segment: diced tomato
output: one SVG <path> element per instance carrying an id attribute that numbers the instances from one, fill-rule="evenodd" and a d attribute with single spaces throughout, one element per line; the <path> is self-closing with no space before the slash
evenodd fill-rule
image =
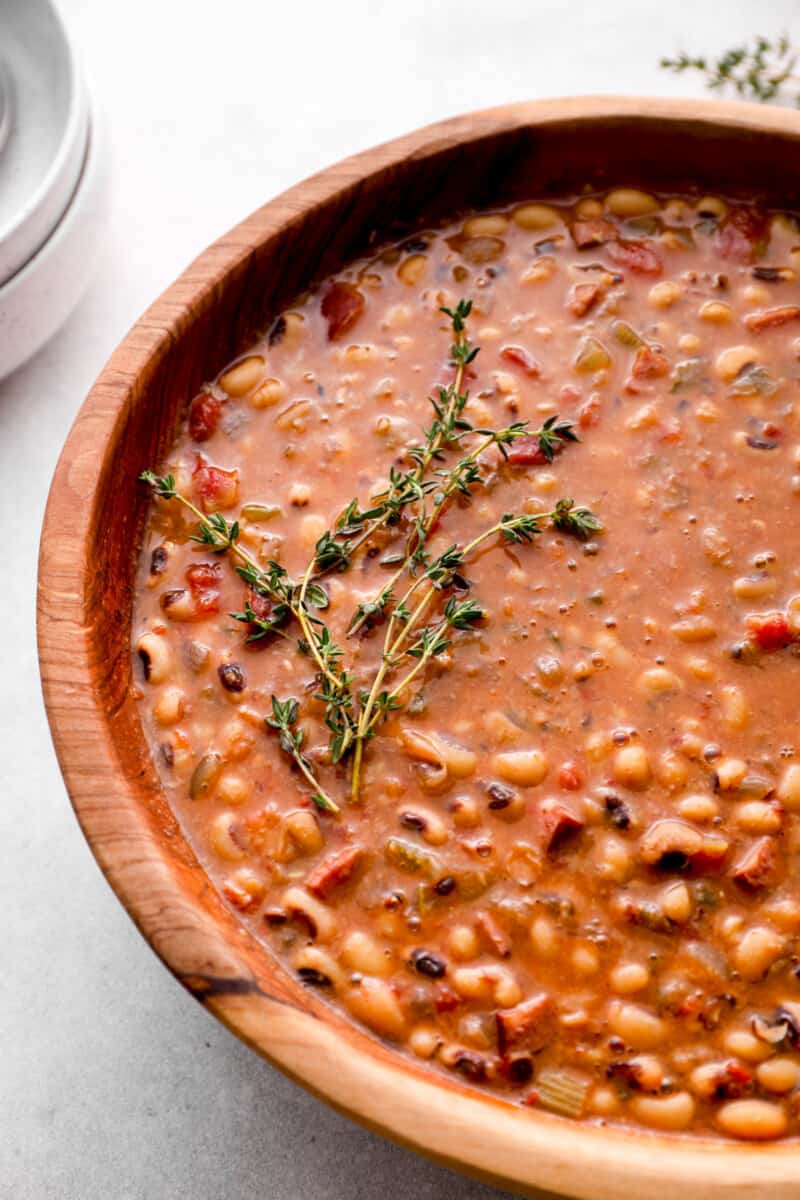
<path id="1" fill-rule="evenodd" d="M 213 435 L 218 425 L 222 410 L 222 402 L 208 392 L 201 392 L 191 403 L 188 422 L 190 437 L 197 442 L 205 442 Z"/>
<path id="2" fill-rule="evenodd" d="M 538 377 L 540 373 L 540 365 L 524 347 L 508 345 L 501 349 L 500 356 L 503 360 L 522 369 L 527 375 L 533 378 Z"/>
<path id="3" fill-rule="evenodd" d="M 539 809 L 540 821 L 545 849 L 549 851 L 566 838 L 580 831 L 584 827 L 585 821 L 566 806 L 556 799 L 546 799 L 541 804 Z"/>
<path id="4" fill-rule="evenodd" d="M 617 227 L 613 223 L 602 218 L 587 218 L 589 219 L 575 221 L 571 228 L 571 233 L 577 248 L 582 249 L 603 244 L 617 239 L 619 235 Z"/>
<path id="5" fill-rule="evenodd" d="M 800 317 L 800 306 L 794 305 L 788 305 L 748 314 L 744 318 L 744 323 L 751 332 L 760 332 L 766 329 L 777 327 L 796 320 Z"/>
<path id="6" fill-rule="evenodd" d="M 434 996 L 434 1005 L 437 1012 L 442 1013 L 453 1011 L 460 1005 L 461 999 L 459 995 L 445 983 L 437 987 Z"/>
<path id="7" fill-rule="evenodd" d="M 208 513 L 233 506 L 238 498 L 238 473 L 237 469 L 227 470 L 207 464 L 200 456 L 193 473 L 194 489 L 204 511 Z"/>
<path id="8" fill-rule="evenodd" d="M 649 379 L 662 377 L 668 374 L 670 370 L 670 364 L 666 356 L 650 347 L 644 346 L 637 351 L 631 371 L 634 378 L 641 379 Z"/>
<path id="9" fill-rule="evenodd" d="M 583 780 L 582 774 L 576 763 L 567 761 L 562 764 L 558 774 L 558 783 L 560 787 L 566 790 L 577 790 L 582 786 Z"/>
<path id="10" fill-rule="evenodd" d="M 752 1075 L 742 1064 L 735 1060 L 730 1060 L 726 1065 L 726 1073 L 731 1080 L 743 1085 L 749 1085 L 752 1081 Z"/>
<path id="11" fill-rule="evenodd" d="M 186 570 L 186 579 L 192 595 L 198 615 L 207 615 L 219 612 L 220 608 L 220 587 L 222 575 L 222 569 L 220 563 L 194 563 Z"/>
<path id="12" fill-rule="evenodd" d="M 590 283 L 580 283 L 573 286 L 567 307 L 571 314 L 578 318 L 585 316 L 598 302 L 603 294 L 603 290 L 599 285 Z"/>
<path id="13" fill-rule="evenodd" d="M 782 612 L 774 611 L 768 613 L 748 615 L 746 623 L 748 635 L 761 651 L 770 652 L 785 648 L 793 642 L 795 638 L 788 624 L 786 617 Z"/>
<path id="14" fill-rule="evenodd" d="M 342 282 L 333 282 L 323 297 L 321 304 L 321 312 L 328 324 L 328 340 L 335 340 L 352 328 L 363 312 L 365 305 L 364 296 L 353 284 Z"/>
<path id="15" fill-rule="evenodd" d="M 597 393 L 593 393 L 580 407 L 577 414 L 577 421 L 580 428 L 584 429 L 592 427 L 598 424 L 601 416 L 602 406 L 601 396 Z"/>
<path id="16" fill-rule="evenodd" d="M 662 258 L 653 246 L 644 241 L 631 240 L 627 241 L 620 240 L 608 246 L 607 252 L 612 261 L 618 266 L 625 267 L 636 273 L 653 275 L 660 274 L 663 268 Z"/>
<path id="17" fill-rule="evenodd" d="M 766 215 L 752 208 L 734 208 L 730 213 L 725 223 L 716 236 L 716 249 L 722 257 L 745 263 L 752 261 L 755 256 L 757 243 L 764 237 L 766 225 Z"/>
<path id="18" fill-rule="evenodd" d="M 670 444 L 674 444 L 683 441 L 684 437 L 684 432 L 677 422 L 671 422 L 666 424 L 663 431 L 660 436 L 660 441 Z"/>

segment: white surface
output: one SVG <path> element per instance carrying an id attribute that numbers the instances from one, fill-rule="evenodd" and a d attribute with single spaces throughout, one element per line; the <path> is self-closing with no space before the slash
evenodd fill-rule
<path id="1" fill-rule="evenodd" d="M 754 32 L 800 31 L 794 0 L 728 0 L 723 8 L 675 0 L 459 0 L 275 3 L 268 0 L 62 0 L 62 8 L 110 126 L 114 159 L 113 236 L 95 285 L 67 325 L 34 361 L 0 386 L 0 509 L 5 530 L 0 705 L 0 901 L 4 967 L 0 995 L 0 1197 L 4 1200 L 227 1200 L 253 1196 L 263 1200 L 485 1200 L 498 1194 L 449 1174 L 360 1131 L 313 1100 L 250 1054 L 183 993 L 143 943 L 100 875 L 71 815 L 49 740 L 40 698 L 34 639 L 35 563 L 39 528 L 52 469 L 75 412 L 106 356 L 140 311 L 204 245 L 266 198 L 324 164 L 418 125 L 459 111 L 526 97 L 595 91 L 701 94 L 700 83 L 671 79 L 656 68 L 659 55 L 682 48 L 714 51 Z"/>

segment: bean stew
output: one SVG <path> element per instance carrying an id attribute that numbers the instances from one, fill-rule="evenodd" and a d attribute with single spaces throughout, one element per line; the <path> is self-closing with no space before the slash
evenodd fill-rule
<path id="1" fill-rule="evenodd" d="M 195 395 L 161 474 L 143 473 L 153 493 L 137 580 L 132 649 L 142 717 L 167 797 L 221 897 L 290 969 L 378 1036 L 508 1102 L 590 1121 L 755 1140 L 798 1135 L 800 1121 L 800 747 L 793 697 L 800 669 L 800 221 L 791 215 L 717 197 L 665 196 L 622 188 L 555 204 L 531 203 L 474 215 L 375 252 L 297 300 L 251 349 Z"/>

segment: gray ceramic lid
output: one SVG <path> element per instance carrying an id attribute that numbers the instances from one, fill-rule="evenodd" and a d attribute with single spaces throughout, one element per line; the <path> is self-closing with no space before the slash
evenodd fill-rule
<path id="1" fill-rule="evenodd" d="M 68 207 L 80 177 L 87 151 L 89 122 L 87 100 L 64 27 L 50 0 L 0 0 L 0 286 L 18 272 L 51 236 Z"/>

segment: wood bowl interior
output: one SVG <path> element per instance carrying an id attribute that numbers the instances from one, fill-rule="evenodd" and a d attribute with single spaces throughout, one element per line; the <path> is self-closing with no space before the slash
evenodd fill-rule
<path id="1" fill-rule="evenodd" d="M 327 1100 L 380 1131 L 460 1168 L 522 1190 L 537 1186 L 600 1200 L 617 1200 L 623 1187 L 632 1200 L 698 1195 L 797 1197 L 796 1152 L 788 1143 L 762 1149 L 581 1126 L 514 1107 L 435 1076 L 355 1027 L 297 982 L 231 915 L 205 877 L 167 804 L 146 747 L 131 687 L 130 627 L 133 578 L 147 497 L 136 481 L 140 470 L 164 458 L 189 399 L 299 293 L 376 243 L 451 217 L 460 210 L 620 183 L 746 196 L 800 209 L 800 116 L 742 105 L 592 98 L 518 105 L 444 122 L 332 167 L 265 206 L 205 252 L 145 314 L 111 358 L 77 417 L 54 478 L 42 536 L 39 596 L 41 672 L 54 741 L 78 818 L 108 880 L 149 942 L 178 978 L 245 1041 Z"/>

